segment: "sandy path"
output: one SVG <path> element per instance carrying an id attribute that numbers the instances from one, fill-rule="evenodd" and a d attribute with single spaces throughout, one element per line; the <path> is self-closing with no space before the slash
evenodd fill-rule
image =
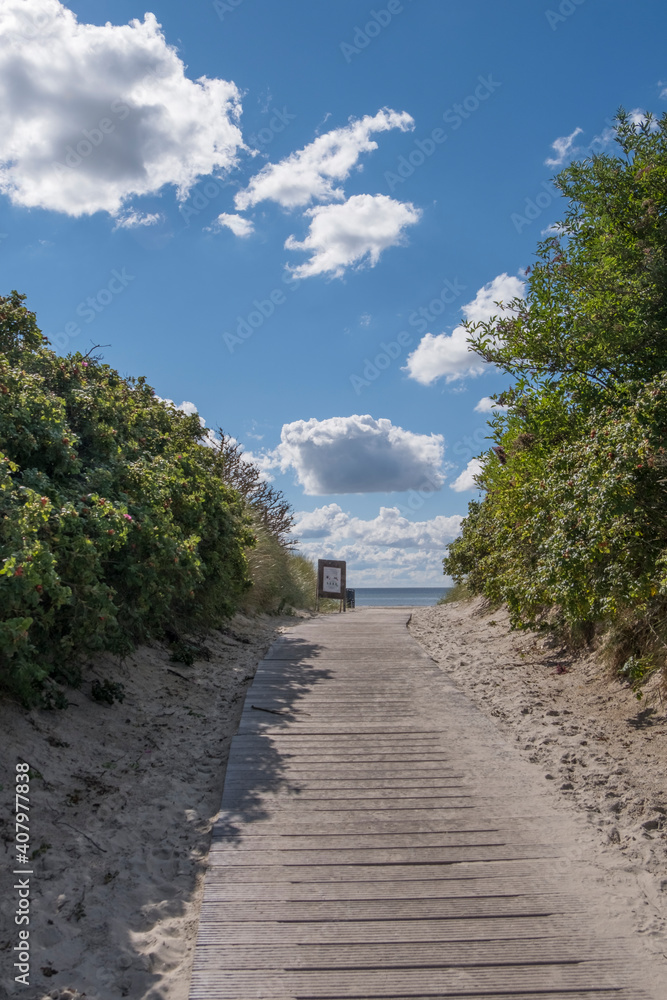
<path id="1" fill-rule="evenodd" d="M 212 632 L 206 642 L 212 658 L 188 666 L 170 661 L 169 650 L 160 646 L 141 649 L 121 666 L 105 656 L 95 661 L 81 690 L 69 692 L 70 707 L 64 711 L 22 710 L 12 703 L 0 703 L 1 808 L 3 921 L 0 931 L 0 995 L 35 1000 L 42 997 L 149 1000 L 187 1000 L 211 821 L 219 807 L 228 748 L 241 711 L 245 691 L 262 656 L 279 631 L 285 631 L 295 619 L 260 618 L 251 620 L 237 616 L 228 633 Z M 29 987 L 13 982 L 13 948 L 18 942 L 18 928 L 14 924 L 14 820 L 11 801 L 16 761 L 26 761 L 37 774 L 30 783 L 30 852 L 37 852 L 32 861 L 30 931 L 32 955 Z M 91 680 L 108 678 L 125 684 L 125 701 L 108 706 L 91 699 Z"/>
<path id="2" fill-rule="evenodd" d="M 557 809 L 585 814 L 591 836 L 582 848 L 614 893 L 614 871 L 634 888 L 627 902 L 627 918 L 636 932 L 638 946 L 649 958 L 664 962 L 664 981 L 667 981 L 667 715 L 656 683 L 641 702 L 602 665 L 594 653 L 575 657 L 535 633 L 511 632 L 505 611 L 484 612 L 483 601 L 477 600 L 414 610 L 409 630 L 460 689 L 488 715 L 495 718 L 520 755 L 540 770 Z"/>
<path id="3" fill-rule="evenodd" d="M 121 667 L 99 658 L 82 690 L 71 693 L 69 710 L 23 712 L 11 703 L 0 703 L 1 760 L 2 924 L 0 931 L 0 993 L 29 1000 L 52 997 L 94 1000 L 183 1000 L 187 998 L 211 821 L 219 806 L 227 752 L 255 666 L 287 619 L 236 619 L 230 635 L 216 633 L 207 641 L 212 658 L 189 667 L 169 661 L 168 649 L 146 647 Z M 594 656 L 574 659 L 529 634 L 509 633 L 505 613 L 481 614 L 479 602 L 415 610 L 410 630 L 462 690 L 500 725 L 521 756 L 541 771 L 556 808 L 587 816 L 590 838 L 580 846 L 608 886 L 621 879 L 624 892 L 615 898 L 636 931 L 639 951 L 659 962 L 667 955 L 667 782 L 667 719 L 657 694 L 640 703 L 619 682 L 609 679 Z M 13 820 L 10 797 L 16 760 L 26 760 L 39 775 L 31 783 L 32 906 L 30 931 L 33 954 L 29 988 L 12 983 L 12 950 L 15 943 L 13 875 Z M 92 678 L 122 680 L 127 692 L 123 704 L 101 705 L 89 697 Z"/>

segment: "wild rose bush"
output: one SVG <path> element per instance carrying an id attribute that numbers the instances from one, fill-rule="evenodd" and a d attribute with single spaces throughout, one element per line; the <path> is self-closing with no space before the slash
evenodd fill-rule
<path id="1" fill-rule="evenodd" d="M 100 649 L 124 654 L 171 622 L 214 625 L 233 613 L 249 584 L 246 550 L 254 544 L 251 511 L 243 497 L 222 479 L 220 456 L 201 443 L 205 433 L 197 415 L 188 416 L 158 399 L 143 378 L 126 379 L 98 359 L 76 354 L 63 359 L 50 350 L 20 294 L 0 298 L 0 684 L 30 703 L 46 678 L 75 682 L 83 656 Z"/>

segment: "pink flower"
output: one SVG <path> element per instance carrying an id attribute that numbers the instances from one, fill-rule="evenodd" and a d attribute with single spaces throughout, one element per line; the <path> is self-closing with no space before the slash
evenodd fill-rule
<path id="1" fill-rule="evenodd" d="M 127 513 L 123 515 L 124 518 L 129 521 L 133 521 L 131 515 L 127 514 Z"/>

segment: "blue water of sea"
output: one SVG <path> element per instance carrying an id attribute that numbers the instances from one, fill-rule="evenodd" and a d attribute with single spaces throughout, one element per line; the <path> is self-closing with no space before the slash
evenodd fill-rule
<path id="1" fill-rule="evenodd" d="M 386 607 L 407 606 L 434 606 L 439 599 L 447 594 L 452 589 L 447 587 L 397 588 L 363 588 L 355 587 L 355 602 L 357 607 L 382 606 Z"/>

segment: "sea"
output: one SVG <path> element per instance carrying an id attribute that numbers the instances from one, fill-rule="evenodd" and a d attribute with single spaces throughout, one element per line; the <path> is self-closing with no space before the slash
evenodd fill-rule
<path id="1" fill-rule="evenodd" d="M 445 587 L 399 588 L 378 588 L 359 587 L 353 588 L 355 592 L 355 603 L 356 607 L 382 606 L 386 607 L 409 606 L 433 606 L 453 588 Z"/>

